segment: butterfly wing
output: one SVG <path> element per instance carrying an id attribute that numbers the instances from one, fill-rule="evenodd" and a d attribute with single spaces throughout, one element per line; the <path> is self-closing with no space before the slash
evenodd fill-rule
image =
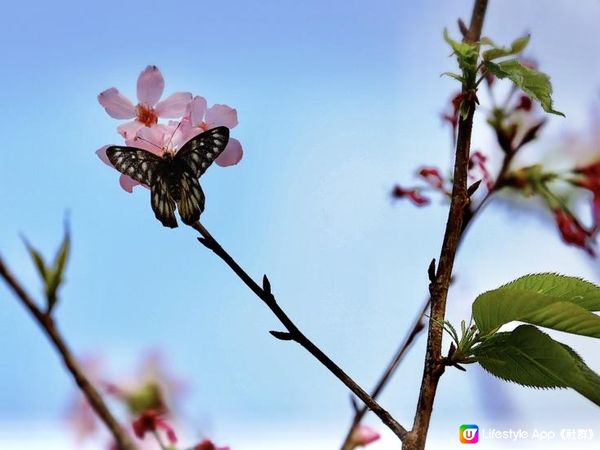
<path id="1" fill-rule="evenodd" d="M 156 217 L 165 227 L 176 228 L 178 225 L 174 214 L 176 204 L 170 192 L 169 184 L 168 180 L 169 174 L 168 166 L 159 166 L 158 171 L 155 173 L 153 181 L 151 185 L 151 205 Z"/>
<path id="2" fill-rule="evenodd" d="M 162 158 L 148 151 L 134 147 L 110 146 L 106 151 L 107 157 L 116 169 L 123 174 L 127 175 L 136 181 L 146 185 L 151 186 L 159 170 L 158 170 L 163 162 Z"/>
<path id="3" fill-rule="evenodd" d="M 221 126 L 209 130 L 202 133 L 188 141 L 176 154 L 174 158 L 185 162 L 190 167 L 195 178 L 199 178 L 211 164 L 224 150 L 229 140 L 229 128 Z"/>
<path id="4" fill-rule="evenodd" d="M 198 221 L 204 209 L 205 201 L 205 197 L 197 178 L 190 168 L 181 163 L 179 183 L 179 192 L 177 196 L 177 207 L 182 220 L 186 225 L 191 225 Z"/>

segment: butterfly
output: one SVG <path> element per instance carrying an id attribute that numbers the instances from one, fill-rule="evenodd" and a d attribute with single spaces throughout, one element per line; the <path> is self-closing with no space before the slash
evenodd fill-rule
<path id="1" fill-rule="evenodd" d="M 224 151 L 229 139 L 229 129 L 221 126 L 206 131 L 194 137 L 184 144 L 180 150 L 175 153 L 169 150 L 165 150 L 162 157 L 140 148 L 123 146 L 112 146 L 106 149 L 106 155 L 115 168 L 120 172 L 149 187 L 151 191 L 151 205 L 157 219 L 166 227 L 174 228 L 178 226 L 175 216 L 176 205 L 182 221 L 186 224 L 191 225 L 198 221 L 205 205 L 205 197 L 198 179 L 218 156 Z"/>

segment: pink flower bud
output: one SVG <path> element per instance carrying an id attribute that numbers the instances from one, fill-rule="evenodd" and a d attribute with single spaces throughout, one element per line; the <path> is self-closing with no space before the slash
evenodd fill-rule
<path id="1" fill-rule="evenodd" d="M 380 434 L 368 426 L 364 425 L 357 425 L 354 429 L 350 438 L 350 448 L 354 449 L 355 448 L 368 445 L 369 444 L 380 439 Z"/>

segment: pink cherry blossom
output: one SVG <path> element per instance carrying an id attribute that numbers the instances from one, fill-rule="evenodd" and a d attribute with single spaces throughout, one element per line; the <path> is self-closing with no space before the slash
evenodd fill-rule
<path id="1" fill-rule="evenodd" d="M 194 97 L 189 106 L 189 113 L 184 121 L 185 127 L 185 133 L 189 139 L 203 132 L 218 126 L 224 126 L 231 129 L 238 125 L 237 110 L 226 105 L 216 104 L 208 108 L 206 98 L 199 96 Z M 240 142 L 234 138 L 230 138 L 228 143 L 225 149 L 215 161 L 219 165 L 223 167 L 237 164 L 241 159 L 243 155 L 243 150 Z"/>
<path id="2" fill-rule="evenodd" d="M 360 424 L 353 431 L 349 443 L 351 448 L 353 449 L 358 447 L 365 446 L 373 442 L 378 440 L 380 438 L 380 434 L 368 426 Z"/>
<path id="3" fill-rule="evenodd" d="M 119 133 L 126 139 L 132 139 L 142 127 L 150 127 L 158 123 L 158 117 L 167 118 L 178 118 L 184 115 L 192 98 L 192 94 L 188 92 L 177 92 L 160 101 L 164 88 L 164 79 L 159 69 L 152 65 L 147 67 L 139 76 L 137 82 L 137 92 L 138 104 L 134 105 L 130 100 L 113 87 L 106 90 L 98 95 L 98 100 L 110 116 L 116 119 L 135 119 L 118 127 Z"/>

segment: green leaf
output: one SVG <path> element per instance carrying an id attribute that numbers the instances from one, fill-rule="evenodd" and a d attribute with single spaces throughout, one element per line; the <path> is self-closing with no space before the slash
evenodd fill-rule
<path id="1" fill-rule="evenodd" d="M 522 52 L 529 42 L 530 36 L 528 35 L 523 37 L 519 38 L 512 42 L 511 46 L 509 48 L 499 47 L 492 41 L 488 39 L 482 39 L 481 42 L 482 45 L 488 45 L 492 47 L 492 48 L 483 52 L 482 54 L 484 61 L 488 61 L 499 58 L 518 54 Z"/>
<path id="2" fill-rule="evenodd" d="M 464 82 L 464 78 L 458 74 L 451 72 L 445 72 L 440 75 L 442 76 L 447 76 L 452 78 L 462 83 Z"/>
<path id="3" fill-rule="evenodd" d="M 70 230 L 67 222 L 65 224 L 65 230 L 63 240 L 59 249 L 55 257 L 53 267 L 48 270 L 48 274 L 46 286 L 47 310 L 49 313 L 54 307 L 58 299 L 57 296 L 57 291 L 64 280 L 64 273 L 70 250 Z"/>
<path id="4" fill-rule="evenodd" d="M 444 39 L 449 44 L 457 58 L 459 65 L 463 72 L 463 79 L 470 80 L 475 78 L 477 70 L 477 65 L 479 54 L 479 43 L 474 43 L 460 42 L 452 39 L 449 34 L 446 28 L 444 31 Z"/>
<path id="5" fill-rule="evenodd" d="M 503 288 L 507 287 L 531 291 L 576 303 L 589 311 L 600 311 L 600 287 L 592 283 L 581 278 L 562 275 L 555 273 L 541 273 L 525 275 L 501 287 Z"/>
<path id="6" fill-rule="evenodd" d="M 571 348 L 554 340 L 534 326 L 528 325 L 521 325 L 511 332 L 494 334 L 473 350 L 473 354 L 481 366 L 490 373 L 502 379 L 526 386 L 541 388 L 572 388 L 600 407 L 600 377 L 586 365 L 579 355 Z"/>
<path id="7" fill-rule="evenodd" d="M 23 239 L 24 243 L 37 269 L 40 276 L 45 283 L 47 282 L 48 272 L 45 262 L 40 252 L 30 245 L 30 244 L 24 237 Z"/>
<path id="8" fill-rule="evenodd" d="M 70 230 L 68 224 L 65 224 L 65 230 L 63 240 L 59 249 L 55 257 L 54 264 L 54 272 L 61 278 L 62 278 L 66 265 L 70 251 Z"/>
<path id="9" fill-rule="evenodd" d="M 525 276 L 494 290 L 483 293 L 477 297 L 472 307 L 473 317 L 481 334 L 485 335 L 495 331 L 501 326 L 512 321 L 519 321 L 566 332 L 600 338 L 600 317 L 590 312 L 600 310 L 600 287 L 578 278 L 548 273 Z"/>
<path id="10" fill-rule="evenodd" d="M 526 67 L 520 63 L 517 59 L 511 59 L 496 64 L 490 61 L 484 62 L 486 68 L 494 75 L 500 79 L 508 78 L 528 95 L 540 102 L 541 106 L 546 112 L 564 116 L 564 114 L 552 108 L 552 88 L 549 77 L 545 74 L 536 70 Z"/>

